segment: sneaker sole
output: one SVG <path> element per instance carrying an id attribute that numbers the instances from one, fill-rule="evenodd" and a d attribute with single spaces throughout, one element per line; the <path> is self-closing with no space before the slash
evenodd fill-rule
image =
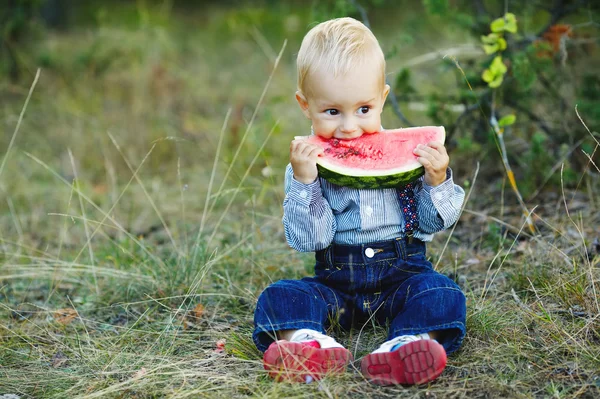
<path id="1" fill-rule="evenodd" d="M 403 345 L 395 351 L 371 354 L 364 357 L 361 363 L 361 368 L 363 375 L 373 383 L 379 385 L 416 385 L 425 383 L 433 380 L 439 376 L 443 371 L 446 365 L 446 353 L 442 345 L 432 340 L 419 340 Z"/>
<path id="2" fill-rule="evenodd" d="M 315 379 L 321 379 L 324 375 L 331 374 L 337 374 L 345 372 L 348 365 L 352 359 L 352 355 L 346 348 L 318 348 L 312 347 L 295 342 L 273 342 L 264 354 L 263 361 L 264 367 L 269 373 L 269 375 L 277 381 L 310 382 L 309 376 Z"/>

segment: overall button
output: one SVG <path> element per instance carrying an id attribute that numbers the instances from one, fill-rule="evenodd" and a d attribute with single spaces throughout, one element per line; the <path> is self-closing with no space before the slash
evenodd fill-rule
<path id="1" fill-rule="evenodd" d="M 375 253 L 373 249 L 371 248 L 366 248 L 365 250 L 365 254 L 368 258 L 372 258 L 373 257 Z"/>

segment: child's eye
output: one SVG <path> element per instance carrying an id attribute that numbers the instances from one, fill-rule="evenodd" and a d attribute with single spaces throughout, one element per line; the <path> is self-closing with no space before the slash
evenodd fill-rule
<path id="1" fill-rule="evenodd" d="M 367 114 L 370 110 L 371 108 L 368 106 L 363 106 L 361 107 L 360 107 L 358 111 L 359 111 L 360 114 Z"/>
<path id="2" fill-rule="evenodd" d="M 334 116 L 339 114 L 339 111 L 336 109 L 329 109 L 325 110 L 325 113 L 329 115 Z"/>

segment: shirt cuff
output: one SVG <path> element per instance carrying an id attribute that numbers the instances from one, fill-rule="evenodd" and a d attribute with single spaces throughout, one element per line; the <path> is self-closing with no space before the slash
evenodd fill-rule
<path id="1" fill-rule="evenodd" d="M 298 181 L 292 177 L 290 188 L 287 195 L 289 200 L 293 201 L 301 205 L 308 207 L 311 202 L 313 202 L 322 195 L 321 190 L 319 178 L 318 178 L 313 182 L 309 184 L 305 184 Z"/>
<path id="2" fill-rule="evenodd" d="M 439 209 L 440 206 L 454 195 L 454 184 L 453 180 L 452 171 L 450 168 L 447 168 L 446 175 L 446 180 L 438 186 L 433 187 L 423 182 L 423 189 L 428 193 L 429 193 L 433 203 Z"/>

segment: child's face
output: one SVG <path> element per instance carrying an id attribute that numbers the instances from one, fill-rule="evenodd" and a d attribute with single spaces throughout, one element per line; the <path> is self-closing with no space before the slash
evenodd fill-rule
<path id="1" fill-rule="evenodd" d="M 359 137 L 365 133 L 374 133 L 381 129 L 381 114 L 385 100 L 389 91 L 389 86 L 381 83 L 381 66 L 374 62 L 367 63 L 354 68 L 344 75 L 334 78 L 332 74 L 320 68 L 311 73 L 306 82 L 306 93 L 298 91 L 295 96 L 304 113 L 312 122 L 314 134 L 326 138 L 351 139 Z"/>

